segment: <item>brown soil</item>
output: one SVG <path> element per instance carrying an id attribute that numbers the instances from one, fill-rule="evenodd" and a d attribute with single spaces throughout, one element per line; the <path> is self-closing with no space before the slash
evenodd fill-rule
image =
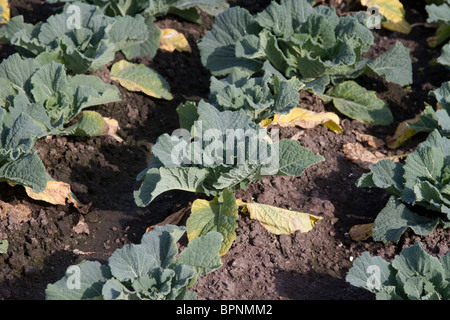
<path id="1" fill-rule="evenodd" d="M 387 201 L 389 195 L 383 191 L 358 188 L 354 184 L 366 170 L 345 158 L 342 148 L 346 142 L 356 142 L 355 131 L 371 134 L 383 139 L 392 134 L 399 122 L 411 118 L 424 108 L 424 102 L 435 103 L 427 92 L 450 78 L 443 67 L 428 65 L 440 52 L 428 47 L 425 40 L 435 29 L 416 26 L 408 36 L 384 30 L 374 30 L 376 43 L 367 56 L 376 57 L 390 48 L 398 40 L 410 48 L 414 71 L 414 83 L 409 90 L 387 82 L 377 77 L 364 77 L 357 80 L 367 88 L 373 90 L 390 106 L 396 121 L 390 127 L 372 127 L 342 117 L 343 135 L 337 135 L 323 126 L 314 129 L 282 128 L 282 138 L 295 138 L 304 146 L 325 157 L 325 161 L 311 167 L 300 177 L 267 177 L 235 193 L 242 199 L 310 213 L 323 217 L 309 233 L 277 236 L 271 234 L 244 214 L 240 215 L 236 241 L 222 259 L 223 267 L 199 280 L 194 288 L 201 300 L 261 299 L 324 299 L 369 300 L 375 297 L 367 291 L 350 286 L 345 280 L 351 261 L 365 251 L 390 260 L 405 247 L 421 241 L 429 253 L 440 256 L 448 252 L 449 230 L 438 229 L 429 236 L 417 236 L 408 231 L 397 245 L 385 245 L 370 239 L 356 243 L 347 236 L 352 225 L 372 222 Z M 31 217 L 20 223 L 11 218 L 0 220 L 0 239 L 9 239 L 8 254 L 0 254 L 0 300 L 43 299 L 45 287 L 61 278 L 68 266 L 86 259 L 106 262 L 111 252 L 127 243 L 138 243 L 147 227 L 161 221 L 170 214 L 191 204 L 193 200 L 204 196 L 181 192 L 170 192 L 159 197 L 146 208 L 136 208 L 132 193 L 138 186 L 135 177 L 151 160 L 151 148 L 157 137 L 178 127 L 176 108 L 178 104 L 187 100 L 207 99 L 210 74 L 201 64 L 196 42 L 210 29 L 213 22 L 209 16 L 202 16 L 204 22 L 201 26 L 186 22 L 173 16 L 167 16 L 157 22 L 160 27 L 172 27 L 187 36 L 193 53 L 169 53 L 160 51 L 154 59 L 143 57 L 135 60 L 155 69 L 169 81 L 174 98 L 171 102 L 153 99 L 139 93 L 128 92 L 116 84 L 122 93 L 123 101 L 95 108 L 103 115 L 118 120 L 121 128 L 117 134 L 125 141 L 120 143 L 109 137 L 86 138 L 56 137 L 40 140 L 36 147 L 51 177 L 69 183 L 80 201 L 91 204 L 89 214 L 83 215 L 70 205 L 56 206 L 28 199 L 22 188 L 0 183 L 0 200 L 12 204 L 23 204 L 31 209 Z M 37 0 L 29 1 L 11 1 L 12 15 L 23 14 L 29 22 L 43 21 L 52 12 L 51 7 Z M 304 107 L 317 111 L 337 111 L 305 92 L 300 99 Z M 408 22 L 425 22 L 423 4 L 408 2 L 406 9 Z M 399 150 L 379 149 L 387 155 L 410 153 L 426 136 L 418 134 Z M 263 9 L 269 1 L 237 0 L 229 3 L 249 8 L 253 13 Z M 82 216 L 88 225 L 90 234 L 77 234 L 73 228 Z M 0 44 L 0 60 L 15 52 L 9 45 Z M 94 74 L 109 83 L 110 64 Z M 352 10 L 342 1 L 338 12 Z M 116 60 L 123 58 L 118 53 Z"/>

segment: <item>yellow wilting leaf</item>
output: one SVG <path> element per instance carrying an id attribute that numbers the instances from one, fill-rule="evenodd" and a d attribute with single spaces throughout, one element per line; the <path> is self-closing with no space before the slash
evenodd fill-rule
<path id="1" fill-rule="evenodd" d="M 211 231 L 216 231 L 222 234 L 222 241 L 219 253 L 220 257 L 228 252 L 237 236 L 235 231 L 238 226 L 237 220 L 239 216 L 238 213 L 238 207 L 236 199 L 233 193 L 227 189 L 224 189 L 221 195 L 214 197 L 214 199 L 210 201 L 202 199 L 198 199 L 193 202 L 190 215 L 186 222 L 187 234 L 188 240 L 191 241 L 198 237 L 204 236 Z"/>
<path id="2" fill-rule="evenodd" d="M 361 4 L 364 6 L 369 7 L 375 6 L 379 8 L 379 13 L 383 16 L 389 21 L 385 22 L 382 22 L 382 26 L 387 29 L 393 31 L 398 31 L 402 33 L 407 34 L 411 31 L 411 27 L 405 19 L 405 12 L 404 8 L 402 4 L 399 0 L 361 0 Z"/>
<path id="3" fill-rule="evenodd" d="M 125 60 L 121 60 L 112 66 L 110 74 L 110 79 L 114 81 L 118 81 L 122 86 L 130 91 L 137 92 L 142 92 L 147 95 L 160 99 L 172 100 L 173 96 L 170 92 L 170 85 L 159 73 L 143 64 L 135 64 Z"/>
<path id="4" fill-rule="evenodd" d="M 168 28 L 164 28 L 166 29 L 161 29 L 161 36 L 159 44 L 159 49 L 165 50 L 171 52 L 175 51 L 184 52 L 191 52 L 191 48 L 185 36 L 174 29 Z"/>
<path id="5" fill-rule="evenodd" d="M 372 236 L 372 233 L 373 223 L 368 223 L 370 224 L 365 224 L 355 225 L 350 229 L 348 233 L 350 237 L 353 241 L 361 241 L 366 240 Z"/>
<path id="6" fill-rule="evenodd" d="M 323 218 L 305 213 L 283 209 L 267 205 L 255 203 L 247 203 L 246 205 L 251 219 L 254 219 L 260 222 L 263 227 L 270 232 L 277 235 L 284 234 L 291 234 L 297 231 L 305 233 L 313 229 L 315 222 Z"/>
<path id="7" fill-rule="evenodd" d="M 146 229 L 146 232 L 149 232 L 153 230 L 155 226 L 162 226 L 168 224 L 177 225 L 188 211 L 189 211 L 189 208 L 184 208 L 168 216 L 166 219 L 159 223 L 151 226 Z"/>
<path id="8" fill-rule="evenodd" d="M 0 13 L 1 11 L 0 20 L 0 24 L 5 23 L 7 23 L 10 19 L 10 9 L 9 7 L 8 0 L 0 0 L 0 8 L 1 6 Z"/>
<path id="9" fill-rule="evenodd" d="M 247 213 L 248 211 L 246 205 L 248 204 L 246 203 L 241 199 L 236 199 L 236 204 L 238 207 L 242 207 L 241 210 L 243 213 Z"/>
<path id="10" fill-rule="evenodd" d="M 76 208 L 80 208 L 82 205 L 71 192 L 71 188 L 69 184 L 63 182 L 55 181 L 48 181 L 46 189 L 40 193 L 36 193 L 29 187 L 25 186 L 26 194 L 31 198 L 35 200 L 47 202 L 54 205 L 66 205 L 66 201 L 73 204 Z"/>
<path id="11" fill-rule="evenodd" d="M 97 112 L 93 111 L 83 111 L 83 117 L 77 125 L 75 133 L 76 135 L 85 136 L 110 136 L 119 142 L 123 142 L 123 139 L 118 136 L 117 133 L 119 126 L 118 121 L 112 118 L 102 117 L 102 115 Z"/>
<path id="12" fill-rule="evenodd" d="M 417 122 L 421 118 L 422 114 L 423 113 L 416 115 L 417 116 L 413 119 L 406 120 L 400 123 L 396 129 L 396 130 L 393 136 L 388 136 L 386 139 L 386 145 L 391 149 L 395 149 L 399 147 L 405 143 L 405 141 L 406 141 L 419 132 L 419 131 L 409 127 L 408 122 L 412 124 Z"/>
<path id="13" fill-rule="evenodd" d="M 340 120 L 338 116 L 334 113 L 330 112 L 318 113 L 305 109 L 301 108 L 292 108 L 288 114 L 275 114 L 273 119 L 270 123 L 270 120 L 264 120 L 259 124 L 264 127 L 270 124 L 276 124 L 283 127 L 298 126 L 305 129 L 309 129 L 313 128 L 318 125 L 323 124 L 327 126 L 331 130 L 336 133 L 341 134 L 343 131 L 342 127 L 339 124 Z"/>

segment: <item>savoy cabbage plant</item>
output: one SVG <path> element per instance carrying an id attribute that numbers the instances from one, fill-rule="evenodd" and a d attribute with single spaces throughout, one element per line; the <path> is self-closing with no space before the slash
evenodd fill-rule
<path id="1" fill-rule="evenodd" d="M 176 130 L 172 135 L 164 134 L 159 137 L 152 149 L 153 158 L 150 166 L 138 175 L 137 180 L 142 182 L 140 188 L 134 192 L 135 201 L 138 206 L 146 206 L 159 195 L 170 190 L 180 190 L 213 195 L 218 195 L 226 188 L 232 191 L 243 188 L 248 184 L 265 176 L 278 175 L 300 176 L 307 167 L 324 160 L 322 156 L 313 154 L 310 150 L 303 147 L 296 141 L 283 139 L 278 142 L 275 135 L 273 141 L 267 131 L 256 124 L 243 109 L 220 111 L 214 106 L 201 100 L 198 104 L 196 111 L 196 115 L 185 129 Z"/>
<path id="2" fill-rule="evenodd" d="M 412 65 L 408 49 L 398 43 L 390 50 L 374 60 L 370 60 L 364 57 L 374 42 L 374 38 L 370 29 L 365 26 L 360 15 L 339 17 L 333 7 L 319 6 L 313 8 L 306 0 L 281 0 L 281 2 L 272 1 L 265 10 L 253 16 L 245 8 L 233 7 L 218 15 L 212 28 L 199 43 L 202 62 L 214 76 L 225 76 L 237 70 L 245 71 L 249 74 L 254 74 L 263 70 L 275 70 L 289 79 L 295 77 L 302 82 L 304 90 L 308 89 L 320 94 L 325 101 L 333 101 L 334 105 L 343 113 L 364 122 L 383 125 L 390 124 L 393 120 L 389 110 L 373 93 L 358 85 L 353 79 L 364 74 L 376 74 L 384 77 L 389 81 L 404 85 L 412 84 Z M 378 120 L 377 116 L 358 118 L 353 109 L 359 109 L 363 107 L 369 108 L 366 114 L 377 113 L 381 110 L 387 116 Z M 340 87 L 336 89 L 332 88 L 325 93 L 326 87 L 331 83 Z"/>
<path id="3" fill-rule="evenodd" d="M 436 111 L 431 105 L 427 105 L 417 121 L 407 123 L 409 127 L 413 129 L 418 132 L 431 132 L 434 130 L 438 130 L 442 136 L 450 137 L 450 81 L 448 81 L 443 83 L 440 87 L 434 90 L 430 91 L 430 95 L 435 97 L 440 108 Z"/>
<path id="4" fill-rule="evenodd" d="M 186 248 L 179 253 L 177 243 L 186 230 L 185 228 L 171 225 L 157 226 L 143 236 L 140 244 L 129 244 L 115 251 L 110 257 L 106 266 L 94 261 L 86 261 L 68 268 L 65 277 L 53 284 L 49 284 L 45 290 L 46 300 L 85 300 L 89 299 L 122 300 L 190 300 L 196 299 L 196 294 L 188 289 L 194 285 L 198 278 L 216 270 L 222 265 L 218 254 L 222 240 L 222 234 L 213 231 L 206 234 L 189 242 Z"/>
<path id="5" fill-rule="evenodd" d="M 17 47 L 18 52 L 27 57 L 36 57 L 41 61 L 53 61 L 65 64 L 69 70 L 75 73 L 92 73 L 113 60 L 116 52 L 121 51 L 129 60 L 139 56 L 155 56 L 157 51 L 160 37 L 160 29 L 153 23 L 151 18 L 145 18 L 141 15 L 131 16 L 110 17 L 103 14 L 99 7 L 79 2 L 73 4 L 78 10 L 72 10 L 69 4 L 65 6 L 62 13 L 52 15 L 44 22 L 40 22 L 35 25 L 24 22 L 23 16 L 15 16 L 4 26 L 0 30 L 0 41 L 6 41 Z"/>
<path id="6" fill-rule="evenodd" d="M 446 228 L 450 227 L 450 139 L 441 136 L 438 130 L 434 130 L 422 144 L 413 152 L 407 156 L 404 164 L 398 162 L 394 163 L 387 159 L 379 161 L 376 165 L 370 167 L 370 172 L 362 175 L 358 181 L 358 187 L 375 187 L 383 189 L 392 194 L 386 206 L 378 215 L 374 222 L 372 232 L 373 240 L 386 242 L 390 241 L 397 243 L 404 232 L 410 227 L 416 234 L 423 235 L 429 234 L 440 224 Z M 421 207 L 429 212 L 426 216 L 415 212 Z"/>
<path id="7" fill-rule="evenodd" d="M 209 103 L 214 106 L 220 111 L 228 111 L 243 110 L 248 115 L 253 122 L 258 123 L 277 114 L 287 114 L 292 109 L 298 106 L 300 98 L 299 90 L 301 86 L 298 80 L 295 78 L 288 80 L 278 73 L 278 75 L 267 72 L 262 77 L 249 77 L 246 73 L 234 72 L 225 78 L 220 79 L 213 76 L 210 80 L 210 88 Z M 181 123 L 186 121 L 186 117 L 192 120 L 196 117 L 196 108 L 190 106 L 182 105 L 177 109 Z M 186 112 L 183 112 L 183 108 L 187 108 Z"/>
<path id="8" fill-rule="evenodd" d="M 44 190 L 49 177 L 40 159 L 32 149 L 39 138 L 50 135 L 92 135 L 97 131 L 96 124 L 103 125 L 103 118 L 98 114 L 93 112 L 83 116 L 77 123 L 74 118 L 89 107 L 121 100 L 119 92 L 116 87 L 103 83 L 100 78 L 89 75 L 67 76 L 64 65 L 52 62 L 47 64 L 41 64 L 34 58 L 23 59 L 19 54 L 15 54 L 2 61 L 0 65 L 0 84 L 2 88 L 0 92 L 0 181 L 9 181 L 31 187 L 36 193 Z"/>
<path id="9" fill-rule="evenodd" d="M 437 30 L 435 35 L 427 39 L 428 44 L 432 47 L 435 47 L 447 42 L 450 38 L 450 0 L 444 0 L 442 1 L 434 1 L 437 3 L 431 3 L 425 6 L 425 9 L 428 15 L 427 22 L 437 24 L 438 26 Z M 449 53 L 449 48 L 447 45 L 447 56 Z"/>
<path id="10" fill-rule="evenodd" d="M 346 281 L 353 285 L 367 290 L 375 294 L 377 300 L 450 300 L 450 253 L 438 258 L 431 255 L 424 250 L 419 242 L 413 246 L 403 249 L 397 257 L 392 262 L 388 262 L 378 256 L 373 257 L 367 252 L 365 252 L 353 262 L 353 266 L 349 271 L 346 277 Z"/>
<path id="11" fill-rule="evenodd" d="M 214 16 L 230 7 L 226 1 L 227 0 L 83 0 L 81 1 L 98 6 L 107 16 L 134 16 L 138 14 L 152 17 L 153 19 L 170 13 L 178 15 L 188 20 L 199 23 L 202 21 L 195 7 L 199 7 L 203 11 Z M 68 2 L 72 3 L 77 1 L 71 0 L 45 0 L 49 3 Z"/>

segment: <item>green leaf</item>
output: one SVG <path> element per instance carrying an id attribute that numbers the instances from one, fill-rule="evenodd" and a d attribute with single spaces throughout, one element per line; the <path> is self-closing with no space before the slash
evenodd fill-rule
<path id="1" fill-rule="evenodd" d="M 403 249 L 397 257 L 390 264 L 380 257 L 371 257 L 368 252 L 364 252 L 360 257 L 355 260 L 352 267 L 347 275 L 346 280 L 351 284 L 357 287 L 363 288 L 377 294 L 376 295 L 377 300 L 381 299 L 386 300 L 432 300 L 448 299 L 449 287 L 449 267 L 448 260 L 449 254 L 439 259 L 427 253 L 422 247 L 420 241 L 413 246 Z"/>
<path id="2" fill-rule="evenodd" d="M 152 168 L 146 171 L 145 175 L 139 190 L 134 191 L 134 198 L 137 205 L 143 207 L 147 205 L 155 199 L 159 195 L 170 190 L 181 190 L 193 192 L 204 192 L 203 183 L 209 172 L 208 170 L 194 167 L 178 168 L 166 168 Z"/>
<path id="3" fill-rule="evenodd" d="M 312 165 L 325 160 L 325 158 L 319 155 L 316 155 L 310 150 L 301 146 L 297 141 L 283 139 L 279 143 L 279 156 L 278 175 L 282 175 L 297 176 L 301 175 L 308 167 Z"/>
<path id="4" fill-rule="evenodd" d="M 389 200 L 385 208 L 380 212 L 375 220 L 372 232 L 372 236 L 375 241 L 381 241 L 385 243 L 392 241 L 393 243 L 397 243 L 404 232 L 410 227 L 416 235 L 430 235 L 441 221 L 438 219 L 432 219 L 420 216 L 410 210 L 400 201 L 393 196 Z"/>
<path id="5" fill-rule="evenodd" d="M 104 300 L 123 300 L 130 299 L 131 293 L 121 282 L 116 279 L 112 278 L 114 279 L 108 279 L 102 288 L 102 295 Z"/>
<path id="6" fill-rule="evenodd" d="M 219 232 L 212 231 L 201 237 L 198 237 L 189 242 L 188 246 L 181 252 L 178 258 L 178 262 L 192 267 L 196 272 L 197 276 L 201 277 L 221 267 L 222 263 L 218 254 L 222 245 L 223 237 Z"/>
<path id="7" fill-rule="evenodd" d="M 263 65 L 256 61 L 244 58 L 237 58 L 235 55 L 235 46 L 237 42 L 247 35 L 257 35 L 260 29 L 256 22 L 248 11 L 239 7 L 233 7 L 218 15 L 212 28 L 203 38 L 198 44 L 201 54 L 201 58 L 203 65 L 209 69 L 213 75 L 224 75 L 230 73 L 235 69 L 239 68 L 248 71 L 249 73 L 257 70 Z"/>
<path id="8" fill-rule="evenodd" d="M 170 225 L 164 227 L 156 226 L 151 232 L 147 232 L 142 238 L 141 243 L 146 249 L 155 259 L 158 267 L 167 268 L 173 263 L 174 256 L 178 254 L 177 242 L 180 238 L 186 231 L 185 228 L 179 227 L 172 227 L 172 229 Z"/>
<path id="9" fill-rule="evenodd" d="M 111 69 L 111 80 L 117 80 L 124 87 L 130 91 L 142 92 L 152 97 L 170 100 L 174 97 L 170 92 L 170 87 L 167 81 L 155 71 L 142 64 L 135 64 L 128 62 L 125 60 L 121 60 L 113 65 Z"/>
<path id="10" fill-rule="evenodd" d="M 326 102 L 333 102 L 333 104 L 342 114 L 365 123 L 376 125 L 388 125 L 393 122 L 393 117 L 391 111 L 381 99 L 377 98 L 375 91 L 370 91 L 360 86 L 355 81 L 346 81 L 331 88 L 324 94 L 318 95 Z"/>
<path id="11" fill-rule="evenodd" d="M 109 259 L 109 266 L 111 270 L 111 274 L 120 281 L 132 281 L 149 273 L 149 271 L 157 265 L 157 262 L 154 256 L 148 253 L 148 249 L 144 246 L 138 246 L 130 244 L 127 244 L 113 253 Z"/>
<path id="12" fill-rule="evenodd" d="M 394 268 L 386 261 L 378 256 L 373 257 L 367 252 L 363 252 L 360 257 L 355 259 L 352 267 L 349 271 L 345 280 L 355 287 L 363 288 L 371 292 L 376 293 L 384 290 L 388 291 L 390 287 L 395 287 L 395 279 L 393 274 Z"/>
<path id="13" fill-rule="evenodd" d="M 368 64 L 369 69 L 373 72 L 381 76 L 384 76 L 388 81 L 392 82 L 397 83 L 403 86 L 412 84 L 413 81 L 412 76 L 412 63 L 410 57 L 410 50 L 401 44 L 402 43 L 397 42 L 394 47 Z"/>
<path id="14" fill-rule="evenodd" d="M 403 167 L 400 163 L 395 163 L 388 159 L 383 159 L 373 166 L 370 166 L 371 172 L 363 175 L 358 181 L 357 186 L 360 187 L 376 187 L 384 189 L 391 193 L 395 195 L 400 196 L 403 190 L 403 186 L 404 182 L 403 175 L 404 172 Z"/>
<path id="15" fill-rule="evenodd" d="M 412 300 L 420 299 L 427 294 L 428 290 L 436 291 L 437 290 L 444 280 L 445 271 L 439 259 L 428 254 L 419 244 L 406 248 L 392 261 L 392 266 L 399 271 L 396 276 L 398 282 L 402 284 L 405 292 L 409 299 Z M 426 286 L 427 282 L 431 284 L 431 288 Z"/>
<path id="16" fill-rule="evenodd" d="M 28 94 L 31 90 L 31 85 L 29 81 L 31 77 L 36 71 L 40 66 L 38 62 L 32 59 L 22 59 L 19 54 L 13 54 L 6 59 L 1 62 L 0 67 L 0 78 L 4 78 L 10 81 L 19 88 L 22 88 Z"/>
<path id="17" fill-rule="evenodd" d="M 14 161 L 8 162 L 0 167 L 0 181 L 9 181 L 18 184 L 27 186 L 33 189 L 34 193 L 39 193 L 45 190 L 47 183 L 50 178 L 42 162 L 35 152 L 33 152 L 20 157 Z"/>
<path id="18" fill-rule="evenodd" d="M 446 3 L 444 3 L 440 5 L 434 4 L 426 5 L 425 8 L 428 14 L 427 22 L 432 23 L 445 24 L 450 25 L 450 5 Z"/>
<path id="19" fill-rule="evenodd" d="M 185 129 L 189 129 L 193 126 L 195 121 L 197 121 L 199 116 L 197 111 L 197 107 L 195 103 L 191 101 L 186 101 L 186 102 L 179 105 L 176 110 L 179 118 L 180 128 Z"/>
<path id="20" fill-rule="evenodd" d="M 80 121 L 74 125 L 64 130 L 64 134 L 65 133 L 76 136 L 99 136 L 108 135 L 110 128 L 106 120 L 98 113 L 94 111 L 84 111 L 82 117 Z"/>
<path id="21" fill-rule="evenodd" d="M 0 254 L 3 254 L 7 252 L 8 248 L 9 245 L 7 240 L 0 240 Z"/>
<path id="22" fill-rule="evenodd" d="M 161 34 L 160 30 L 152 21 L 152 17 L 146 16 L 144 21 L 140 23 L 140 24 L 137 28 L 143 32 L 145 38 L 141 40 L 133 41 L 128 40 L 126 43 L 120 46 L 121 50 L 124 54 L 127 59 L 130 60 L 140 56 L 149 56 L 153 58 L 156 54 L 158 50 L 159 42 Z M 119 34 L 119 38 L 123 37 L 123 33 L 121 26 L 118 26 Z M 128 34 L 133 34 L 137 30 L 132 28 Z M 137 17 L 130 18 L 134 22 Z"/>
<path id="23" fill-rule="evenodd" d="M 226 189 L 224 189 L 221 195 L 209 201 L 198 199 L 192 204 L 192 211 L 186 222 L 187 232 L 189 241 L 198 237 L 204 236 L 211 231 L 216 231 L 222 234 L 224 240 L 223 240 L 221 248 L 219 252 L 220 256 L 224 255 L 230 248 L 233 242 L 236 238 L 235 230 L 238 226 L 236 221 L 238 218 L 238 208 L 234 194 Z"/>
<path id="24" fill-rule="evenodd" d="M 48 300 L 70 300 L 93 299 L 97 299 L 102 297 L 102 289 L 103 285 L 111 276 L 108 266 L 103 266 L 98 262 L 87 261 L 68 268 L 64 277 L 60 280 L 53 284 L 49 284 L 45 291 L 47 301 Z"/>
<path id="25" fill-rule="evenodd" d="M 441 64 L 446 66 L 446 67 L 450 68 L 450 43 L 448 43 L 442 47 L 441 55 L 440 56 L 437 60 L 437 62 Z"/>
<path id="26" fill-rule="evenodd" d="M 54 63 L 50 63 L 41 67 L 41 68 L 36 71 L 30 79 L 30 81 L 33 87 L 31 91 L 35 101 L 43 103 L 48 100 L 67 85 L 67 77 L 63 65 Z"/>

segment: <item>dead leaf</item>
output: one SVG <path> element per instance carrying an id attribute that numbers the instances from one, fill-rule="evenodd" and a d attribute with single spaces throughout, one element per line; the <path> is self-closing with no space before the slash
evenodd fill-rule
<path id="1" fill-rule="evenodd" d="M 237 199 L 236 200 L 236 204 L 238 207 L 242 207 L 241 210 L 243 213 L 247 213 L 248 211 L 246 205 L 248 204 L 241 199 L 239 198 Z"/>
<path id="2" fill-rule="evenodd" d="M 25 190 L 28 196 L 34 200 L 43 201 L 55 205 L 65 205 L 68 203 L 72 204 L 76 208 L 81 212 L 79 213 L 87 214 L 91 204 L 85 205 L 80 202 L 72 192 L 69 184 L 63 182 L 51 180 L 47 182 L 47 186 L 45 190 L 40 193 L 36 193 L 29 187 L 25 186 Z"/>
<path id="3" fill-rule="evenodd" d="M 365 142 L 371 147 L 377 149 L 383 148 L 385 144 L 383 140 L 375 137 L 374 136 L 359 132 L 355 130 L 351 131 L 354 133 L 358 142 Z"/>
<path id="4" fill-rule="evenodd" d="M 114 119 L 105 117 L 102 119 L 107 123 L 108 127 L 107 137 L 108 136 L 110 136 L 120 143 L 123 142 L 123 139 L 117 135 L 117 131 L 120 129 L 118 121 Z"/>
<path id="5" fill-rule="evenodd" d="M 306 213 L 294 211 L 257 203 L 247 203 L 246 205 L 250 218 L 259 221 L 264 228 L 273 234 L 291 234 L 297 232 L 306 233 L 313 229 L 314 226 L 317 221 L 323 219 L 321 217 Z"/>
<path id="6" fill-rule="evenodd" d="M 161 29 L 161 35 L 159 45 L 159 49 L 165 50 L 171 52 L 175 51 L 184 52 L 191 52 L 191 48 L 185 36 L 174 29 L 168 28 L 164 28 L 166 29 Z"/>
<path id="7" fill-rule="evenodd" d="M 392 158 L 378 151 L 370 151 L 365 148 L 362 144 L 357 142 L 358 143 L 348 143 L 344 144 L 342 151 L 343 151 L 347 159 L 357 164 L 362 168 L 368 170 L 370 165 L 373 165 L 383 159 Z M 399 161 L 398 158 L 391 159 L 396 162 Z"/>
<path id="8" fill-rule="evenodd" d="M 89 228 L 87 224 L 82 216 L 80 216 L 80 219 L 76 226 L 73 227 L 74 232 L 78 234 L 80 234 L 84 233 L 89 235 L 90 233 L 90 232 Z"/>
<path id="9" fill-rule="evenodd" d="M 343 131 L 342 127 L 339 124 L 340 120 L 336 113 L 329 112 L 325 112 L 317 113 L 306 109 L 300 108 L 292 108 L 288 114 L 275 114 L 272 121 L 266 119 L 259 124 L 264 127 L 270 124 L 274 124 L 278 125 L 282 127 L 291 127 L 296 126 L 300 127 L 304 129 L 310 129 L 322 124 L 327 126 L 331 130 L 336 133 L 341 134 Z"/>
<path id="10" fill-rule="evenodd" d="M 157 224 L 151 226 L 146 229 L 146 232 L 149 232 L 153 230 L 155 226 L 162 226 L 168 224 L 170 224 L 177 225 L 188 211 L 191 209 L 189 208 L 184 208 L 170 215 L 163 221 Z"/>
<path id="11" fill-rule="evenodd" d="M 373 223 L 368 223 L 370 224 L 361 224 L 352 226 L 348 233 L 350 237 L 353 241 L 362 241 L 366 240 L 372 236 L 372 233 Z"/>
<path id="12" fill-rule="evenodd" d="M 8 203 L 4 202 L 0 200 L 0 220 L 8 219 L 10 225 L 14 225 L 23 223 L 28 222 L 31 218 L 32 213 L 30 208 L 22 204 L 12 205 Z"/>
<path id="13" fill-rule="evenodd" d="M 407 140 L 419 132 L 415 130 L 408 126 L 408 123 L 414 124 L 414 123 L 418 122 L 422 115 L 422 113 L 421 113 L 417 115 L 416 114 L 415 118 L 407 120 L 404 121 L 399 124 L 393 136 L 388 136 L 386 139 L 386 143 L 389 148 L 394 149 L 398 148 L 399 147 L 404 144 L 406 140 Z"/>

